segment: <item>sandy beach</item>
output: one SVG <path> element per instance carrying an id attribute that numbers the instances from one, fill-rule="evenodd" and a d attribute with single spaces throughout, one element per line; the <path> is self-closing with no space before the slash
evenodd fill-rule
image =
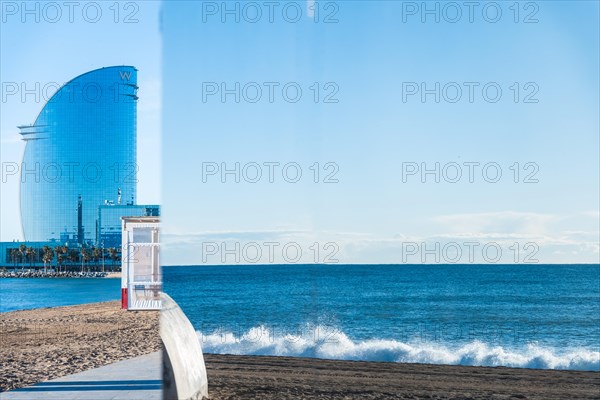
<path id="1" fill-rule="evenodd" d="M 160 350 L 160 341 L 158 331 L 158 311 L 122 311 L 119 301 L 81 305 L 0 313 L 0 390 L 4 391 L 82 371 Z"/>

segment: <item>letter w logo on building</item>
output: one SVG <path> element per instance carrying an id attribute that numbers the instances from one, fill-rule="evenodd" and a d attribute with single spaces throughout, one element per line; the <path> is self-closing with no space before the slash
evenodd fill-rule
<path id="1" fill-rule="evenodd" d="M 121 80 L 125 80 L 129 81 L 131 77 L 131 71 L 119 71 L 119 72 L 121 79 Z"/>

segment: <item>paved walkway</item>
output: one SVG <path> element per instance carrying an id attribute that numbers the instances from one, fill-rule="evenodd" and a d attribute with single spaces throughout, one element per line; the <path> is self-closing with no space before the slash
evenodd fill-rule
<path id="1" fill-rule="evenodd" d="M 34 399 L 57 400 L 162 400 L 162 364 L 160 351 L 151 354 L 111 364 L 98 368 L 29 386 L 0 394 L 0 400 L 30 400 Z"/>

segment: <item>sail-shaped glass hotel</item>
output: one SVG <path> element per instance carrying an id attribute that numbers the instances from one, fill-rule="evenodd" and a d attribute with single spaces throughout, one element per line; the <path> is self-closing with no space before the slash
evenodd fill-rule
<path id="1" fill-rule="evenodd" d="M 136 200 L 137 175 L 136 149 L 137 85 L 137 70 L 130 66 L 113 66 L 90 71 L 75 78 L 64 85 L 50 98 L 42 109 L 34 124 L 20 127 L 22 138 L 26 143 L 21 172 L 20 206 L 23 234 L 25 241 L 76 240 L 81 244 L 95 237 L 98 206 L 117 199 L 118 204 L 134 204 Z"/>

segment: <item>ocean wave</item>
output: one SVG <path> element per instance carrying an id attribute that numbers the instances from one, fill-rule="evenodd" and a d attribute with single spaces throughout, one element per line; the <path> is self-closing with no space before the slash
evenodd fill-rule
<path id="1" fill-rule="evenodd" d="M 219 354 L 287 356 L 345 360 L 353 360 L 479 366 L 499 366 L 524 368 L 586 370 L 600 371 L 600 352 L 584 348 L 576 348 L 567 350 L 541 346 L 533 343 L 511 349 L 475 341 L 458 345 L 453 345 L 419 341 L 413 343 L 393 340 L 373 339 L 361 341 L 353 341 L 345 333 L 319 326 L 304 330 L 296 335 L 278 333 L 264 326 L 257 326 L 237 336 L 231 332 L 216 331 L 211 333 L 198 333 L 204 352 Z"/>

